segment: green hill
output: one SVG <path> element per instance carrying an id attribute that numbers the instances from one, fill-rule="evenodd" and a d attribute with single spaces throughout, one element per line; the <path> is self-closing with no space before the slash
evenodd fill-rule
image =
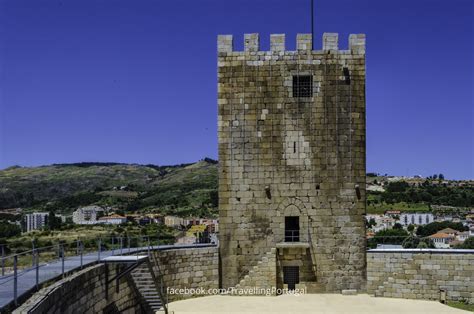
<path id="1" fill-rule="evenodd" d="M 96 204 L 124 212 L 152 212 L 185 216 L 217 216 L 217 161 L 205 159 L 196 163 L 166 166 L 108 163 L 90 163 L 60 164 L 37 167 L 12 167 L 0 171 L 0 209 L 16 208 L 20 207 L 25 211 L 39 210 L 46 211 L 52 210 L 57 213 L 70 213 L 80 206 Z M 382 213 L 387 210 L 416 211 L 448 211 L 454 214 L 464 214 L 474 207 L 474 182 L 468 180 L 462 181 L 428 178 L 400 178 L 394 181 L 394 177 L 368 175 L 367 180 L 367 213 Z"/>
<path id="2" fill-rule="evenodd" d="M 49 166 L 33 167 L 13 167 L 0 171 L 0 209 L 21 207 L 25 210 L 48 210 L 52 209 L 57 213 L 69 213 L 80 206 L 94 204 L 112 207 L 119 210 L 126 211 L 136 210 L 143 211 L 155 211 L 186 215 L 194 214 L 201 215 L 215 214 L 217 205 L 217 163 L 209 158 L 196 163 L 171 166 L 141 165 L 132 164 L 100 163 L 58 164 Z"/>

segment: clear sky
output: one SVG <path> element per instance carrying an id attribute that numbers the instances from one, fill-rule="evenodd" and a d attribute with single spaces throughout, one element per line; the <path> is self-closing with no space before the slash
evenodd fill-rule
<path id="1" fill-rule="evenodd" d="M 242 49 L 243 33 L 260 32 L 262 50 L 269 49 L 269 33 L 287 33 L 287 49 L 294 49 L 296 33 L 310 33 L 309 0 L 168 0 L 0 0 L 0 168 L 16 165 L 28 166 L 85 161 L 108 161 L 136 163 L 172 164 L 195 161 L 204 157 L 217 158 L 216 51 L 216 34 L 234 34 L 236 49 Z M 367 171 L 401 175 L 444 173 L 447 178 L 474 178 L 473 99 L 473 0 L 315 0 L 315 26 L 316 48 L 320 49 L 322 32 L 339 32 L 340 48 L 347 48 L 348 33 L 367 33 Z"/>

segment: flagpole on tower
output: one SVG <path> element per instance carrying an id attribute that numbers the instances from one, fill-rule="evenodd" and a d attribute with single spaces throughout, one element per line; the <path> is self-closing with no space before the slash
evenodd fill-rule
<path id="1" fill-rule="evenodd" d="M 311 0 L 311 30 L 312 40 L 311 38 L 312 46 L 312 50 L 314 50 L 314 0 Z"/>

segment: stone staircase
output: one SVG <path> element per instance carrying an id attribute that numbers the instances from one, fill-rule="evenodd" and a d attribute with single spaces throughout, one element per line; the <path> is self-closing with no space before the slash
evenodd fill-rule
<path id="1" fill-rule="evenodd" d="M 255 287 L 262 288 L 270 288 L 275 287 L 276 283 L 276 248 L 272 248 L 269 252 L 268 251 L 254 267 L 245 275 L 235 287 L 237 289 L 250 289 Z"/>
<path id="2" fill-rule="evenodd" d="M 139 266 L 133 270 L 131 274 L 136 287 L 143 300 L 146 304 L 150 313 L 155 313 L 159 311 L 163 311 L 163 304 L 159 293 L 157 290 L 157 286 L 151 273 L 149 267 L 147 263 L 143 263 Z"/>

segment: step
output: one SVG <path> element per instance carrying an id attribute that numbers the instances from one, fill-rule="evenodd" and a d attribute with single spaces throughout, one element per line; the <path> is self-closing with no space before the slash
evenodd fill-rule
<path id="1" fill-rule="evenodd" d="M 341 291 L 342 295 L 357 295 L 357 290 L 353 289 L 344 289 Z"/>
<path id="2" fill-rule="evenodd" d="M 156 289 L 153 287 L 144 287 L 137 289 L 142 293 L 151 293 L 149 292 L 157 293 L 157 289 Z"/>
<path id="3" fill-rule="evenodd" d="M 155 284 L 155 282 L 153 281 L 136 281 L 135 280 L 136 284 L 141 285 L 148 285 L 150 286 Z"/>
<path id="4" fill-rule="evenodd" d="M 131 275 L 137 278 L 152 278 L 151 274 L 133 274 Z"/>
<path id="5" fill-rule="evenodd" d="M 152 307 L 158 307 L 158 308 L 162 306 L 162 303 L 156 302 L 149 302 L 148 304 Z"/>

